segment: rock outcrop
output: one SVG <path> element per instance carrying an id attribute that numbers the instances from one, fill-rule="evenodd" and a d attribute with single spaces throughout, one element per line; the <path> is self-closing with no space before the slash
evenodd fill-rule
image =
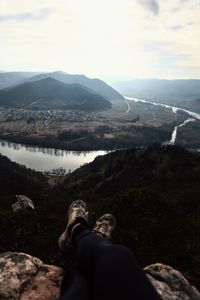
<path id="1" fill-rule="evenodd" d="M 54 266 L 43 264 L 43 262 L 37 258 L 23 253 L 7 252 L 0 255 L 0 299 L 3 300 L 59 300 L 61 285 L 64 272 L 61 268 Z M 191 286 L 187 279 L 179 272 L 168 266 L 161 264 L 154 264 L 146 267 L 144 270 L 150 280 L 160 295 L 163 300 L 200 300 L 200 294 L 195 287 Z"/>
<path id="2" fill-rule="evenodd" d="M 32 200 L 27 197 L 23 195 L 16 195 L 16 197 L 18 201 L 13 204 L 12 207 L 13 211 L 15 211 L 15 212 L 19 210 L 26 209 L 28 208 L 34 210 L 35 208 L 33 203 Z"/>
<path id="3" fill-rule="evenodd" d="M 195 287 L 191 285 L 185 277 L 178 271 L 169 266 L 157 263 L 146 267 L 144 270 L 146 274 L 154 286 L 161 297 L 165 300 L 199 300 L 200 298 L 200 294 Z"/>
<path id="4" fill-rule="evenodd" d="M 59 299 L 60 295 L 60 289 L 63 276 L 63 270 L 57 267 L 44 264 L 38 258 L 22 253 L 8 252 L 0 255 L 0 300 L 34 300 L 38 299 L 43 300 L 54 300 Z"/>

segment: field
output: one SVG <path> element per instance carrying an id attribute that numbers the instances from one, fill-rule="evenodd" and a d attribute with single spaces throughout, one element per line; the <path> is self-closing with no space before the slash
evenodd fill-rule
<path id="1" fill-rule="evenodd" d="M 87 150 L 108 149 L 138 146 L 145 146 L 152 143 L 163 143 L 170 139 L 174 126 L 181 124 L 187 117 L 184 113 L 174 113 L 168 109 L 144 103 L 137 103 L 129 101 L 119 104 L 114 104 L 111 110 L 99 112 L 93 112 L 89 113 L 78 111 L 48 111 L 20 110 L 13 109 L 1 110 L 0 117 L 0 138 L 18 142 L 47 147 L 53 147 L 72 150 Z M 180 143 L 184 144 L 179 137 Z M 190 144 L 191 140 L 186 143 Z"/>

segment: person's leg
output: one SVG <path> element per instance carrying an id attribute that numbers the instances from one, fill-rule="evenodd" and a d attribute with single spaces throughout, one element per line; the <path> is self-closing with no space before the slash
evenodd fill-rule
<path id="1" fill-rule="evenodd" d="M 88 278 L 84 274 L 80 272 L 78 261 L 72 270 L 65 273 L 62 284 L 61 293 L 61 300 L 86 300 L 90 299 L 90 290 L 88 287 Z M 75 227 L 77 223 L 81 222 L 81 224 L 87 225 L 87 207 L 85 202 L 81 200 L 75 200 L 70 206 L 68 210 L 67 226 L 65 230 L 61 235 L 58 241 L 59 248 L 63 251 L 71 245 L 71 230 Z"/>
<path id="2" fill-rule="evenodd" d="M 93 277 L 95 266 L 99 256 L 103 250 L 103 248 L 108 248 L 109 246 L 113 244 L 107 239 L 103 238 L 103 236 L 99 234 L 97 234 L 91 230 L 86 226 L 81 224 L 79 224 L 73 231 L 72 239 L 72 243 L 77 252 L 78 263 L 79 265 L 80 271 L 84 274 L 89 278 Z"/>
<path id="3" fill-rule="evenodd" d="M 134 257 L 133 253 L 124 247 L 111 244 L 113 243 L 102 236 L 95 233 L 82 225 L 78 225 L 73 232 L 73 242 L 78 253 L 79 266 L 81 271 L 89 280 L 93 284 L 91 284 L 93 299 L 98 300 L 126 299 L 127 300 L 131 299 L 144 300 L 156 300 L 161 299 L 149 281 Z"/>
<path id="4" fill-rule="evenodd" d="M 103 235 L 100 235 L 88 229 L 87 224 L 87 208 L 85 203 L 81 200 L 77 200 L 71 204 L 68 213 L 68 223 L 65 231 L 61 236 L 59 240 L 59 245 L 62 249 L 67 245 L 66 241 L 69 240 L 75 247 L 78 253 L 78 262 L 81 273 L 89 283 L 90 290 L 92 291 L 93 299 L 98 300 L 103 298 L 105 300 L 129 299 L 146 300 L 156 300 L 160 299 L 153 287 L 150 283 L 135 259 L 131 251 L 124 247 L 115 245 L 105 238 L 110 236 L 114 225 L 114 218 L 110 215 L 105 215 L 97 221 L 94 230 L 101 233 Z"/>
<path id="5" fill-rule="evenodd" d="M 62 284 L 61 292 L 61 296 L 60 300 L 76 300 L 74 299 L 81 300 L 87 300 L 91 299 L 90 296 L 91 291 L 90 291 L 87 278 L 81 273 L 78 266 L 75 266 L 73 270 L 70 271 L 70 274 L 66 273 L 64 276 Z"/>
<path id="6" fill-rule="evenodd" d="M 94 299 L 97 300 L 103 299 L 107 300 L 114 299 L 116 300 L 121 299 L 131 300 L 135 299 L 140 300 L 156 300 L 161 299 L 143 272 L 141 268 L 131 252 L 127 248 L 120 246 L 113 245 L 103 254 L 97 259 L 96 266 L 94 276 Z"/>

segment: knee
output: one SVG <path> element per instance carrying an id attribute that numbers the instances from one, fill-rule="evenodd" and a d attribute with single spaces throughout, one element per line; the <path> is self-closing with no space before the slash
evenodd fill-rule
<path id="1" fill-rule="evenodd" d="M 119 245 L 115 245 L 110 243 L 111 244 L 107 244 L 103 245 L 103 243 L 101 247 L 99 250 L 101 253 L 101 257 L 103 257 L 108 259 L 111 261 L 113 261 L 118 262 L 116 261 L 122 262 L 124 261 L 125 263 L 130 262 L 136 262 L 133 252 L 132 252 L 127 248 L 123 246 Z"/>
<path id="2" fill-rule="evenodd" d="M 114 250 L 115 254 L 121 256 L 129 258 L 134 258 L 134 256 L 133 252 L 126 247 L 124 246 L 118 245 L 114 245 L 113 252 Z"/>

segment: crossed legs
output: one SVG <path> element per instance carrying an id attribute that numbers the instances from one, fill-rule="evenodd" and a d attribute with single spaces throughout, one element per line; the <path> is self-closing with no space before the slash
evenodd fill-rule
<path id="1" fill-rule="evenodd" d="M 74 299 L 81 300 L 85 299 L 104 300 L 116 300 L 121 299 L 131 300 L 135 299 L 140 300 L 159 300 L 160 298 L 155 290 L 143 272 L 136 260 L 132 252 L 125 247 L 113 244 L 112 242 L 97 232 L 91 230 L 80 222 L 73 227 L 71 234 L 71 241 L 77 252 L 77 258 L 78 264 L 77 271 L 72 284 L 65 294 L 64 293 L 61 299 L 70 300 Z M 109 234 L 113 230 L 112 226 L 104 224 L 102 233 L 106 232 L 105 228 L 110 229 Z"/>

